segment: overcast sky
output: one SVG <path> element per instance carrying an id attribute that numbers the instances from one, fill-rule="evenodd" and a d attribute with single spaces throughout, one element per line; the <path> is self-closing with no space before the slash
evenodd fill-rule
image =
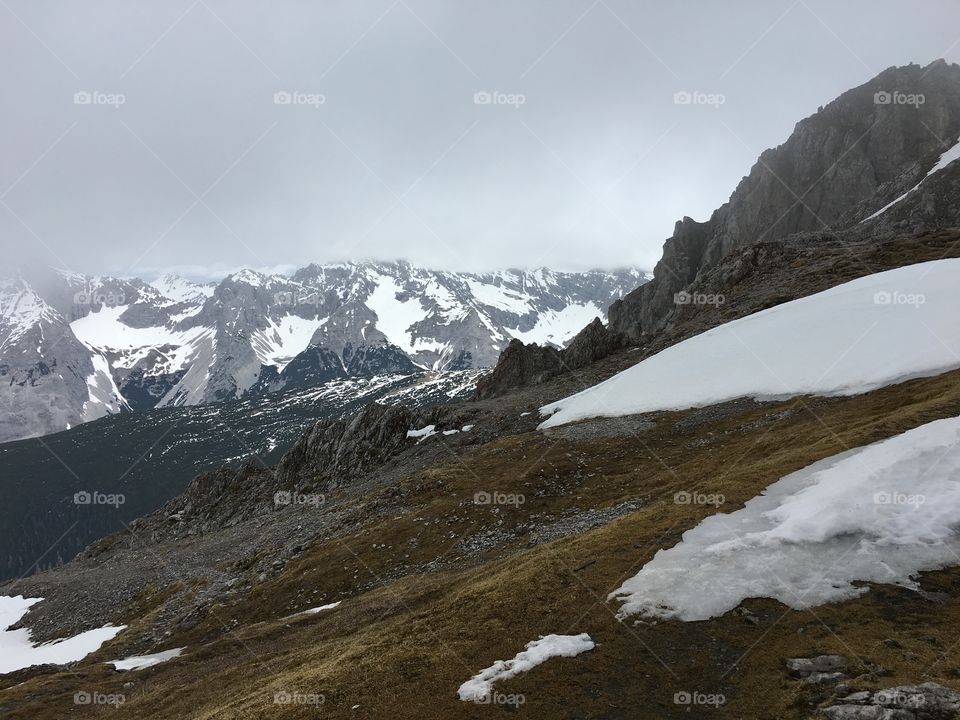
<path id="1" fill-rule="evenodd" d="M 402 258 L 436 268 L 467 269 L 544 265 L 564 269 L 634 265 L 651 268 L 676 220 L 687 214 L 701 220 L 725 200 L 762 150 L 784 141 L 799 118 L 891 65 L 960 59 L 960 5 L 954 0 L 769 0 L 654 2 L 627 0 L 335 0 L 252 2 L 248 0 L 64 1 L 3 0 L 0 4 L 0 157 L 0 235 L 8 261 L 29 257 L 80 272 L 153 275 L 168 267 L 213 277 L 235 267 L 286 267 L 341 259 Z M 703 104 L 674 102 L 677 92 L 700 93 Z"/>

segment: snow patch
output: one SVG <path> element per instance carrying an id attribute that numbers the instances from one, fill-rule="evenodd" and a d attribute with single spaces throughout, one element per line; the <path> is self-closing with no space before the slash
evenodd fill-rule
<path id="1" fill-rule="evenodd" d="M 137 656 L 133 656 L 123 659 L 111 661 L 107 664 L 113 664 L 117 671 L 127 671 L 143 669 L 157 665 L 180 656 L 185 648 L 181 647 L 168 650 L 156 653 Z"/>
<path id="2" fill-rule="evenodd" d="M 534 327 L 527 331 L 523 331 L 507 328 L 507 332 L 513 337 L 525 343 L 536 343 L 542 345 L 553 345 L 561 348 L 596 317 L 605 317 L 605 313 L 593 302 L 588 303 L 571 303 L 559 311 L 547 310 L 541 313 Z"/>
<path id="3" fill-rule="evenodd" d="M 419 438 L 418 442 L 438 433 L 435 429 L 436 426 L 431 424 L 417 430 L 408 430 L 406 436 L 409 438 Z"/>
<path id="4" fill-rule="evenodd" d="M 845 396 L 858 394 L 913 378 L 931 376 L 960 367 L 960 322 L 956 322 L 956 308 L 960 306 L 960 259 L 950 259 L 912 265 L 860 278 L 814 295 L 777 306 L 725 324 L 677 344 L 591 388 L 541 408 L 542 414 L 551 416 L 539 426 L 545 428 L 592 417 L 613 416 L 706 406 L 742 397 L 773 399 L 808 394 Z"/>
<path id="5" fill-rule="evenodd" d="M 886 440 L 826 459 L 778 480 L 734 513 L 712 515 L 684 534 L 679 545 L 660 551 L 635 575 L 609 596 L 622 600 L 621 616 L 634 614 L 691 621 L 704 620 L 724 614 L 749 597 L 773 598 L 792 608 L 801 609 L 857 597 L 868 590 L 853 583 L 868 582 L 917 587 L 911 578 L 918 572 L 960 564 L 960 417 L 932 422 Z"/>
<path id="6" fill-rule="evenodd" d="M 31 641 L 29 629 L 9 630 L 31 607 L 43 598 L 26 598 L 19 595 L 14 597 L 0 596 L 0 675 L 36 665 L 49 664 L 60 665 L 80 660 L 96 650 L 105 642 L 113 638 L 127 627 L 109 625 L 84 632 L 72 637 L 47 643 L 35 644 Z"/>
<path id="7" fill-rule="evenodd" d="M 510 660 L 505 661 L 501 660 L 486 668 L 460 686 L 458 694 L 460 700 L 481 703 L 488 700 L 494 682 L 511 678 L 523 672 L 527 671 L 553 657 L 572 657 L 595 648 L 595 644 L 587 633 L 576 635 L 561 635 L 553 634 L 542 637 L 538 640 L 529 642 L 524 650 Z"/>

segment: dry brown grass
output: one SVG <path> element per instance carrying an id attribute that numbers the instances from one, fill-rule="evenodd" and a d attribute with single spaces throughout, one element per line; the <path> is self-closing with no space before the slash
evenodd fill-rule
<path id="1" fill-rule="evenodd" d="M 816 701 L 815 690 L 789 679 L 782 666 L 783 657 L 833 652 L 887 668 L 881 686 L 932 679 L 960 689 L 960 658 L 952 653 L 960 628 L 960 607 L 954 598 L 942 605 L 897 587 L 874 587 L 861 599 L 800 612 L 765 599 L 745 604 L 761 621 L 755 626 L 737 612 L 701 623 L 666 622 L 653 625 L 619 622 L 607 594 L 713 509 L 672 503 L 674 492 L 694 489 L 725 494 L 729 512 L 785 474 L 840 451 L 873 442 L 936 419 L 960 414 L 960 370 L 848 399 L 805 398 L 769 405 L 735 404 L 727 410 L 659 414 L 655 426 L 637 436 L 584 441 L 558 440 L 534 433 L 505 438 L 404 479 L 400 493 L 410 512 L 380 517 L 388 497 L 367 498 L 371 521 L 357 531 L 317 544 L 279 576 L 213 613 L 189 633 L 170 639 L 170 645 L 189 645 L 185 658 L 145 671 L 122 675 L 90 660 L 68 672 L 51 672 L 0 693 L 9 718 L 39 720 L 98 713 L 72 704 L 74 691 L 124 692 L 128 699 L 117 715 L 138 718 L 476 718 L 496 716 L 510 709 L 458 702 L 456 688 L 481 667 L 512 656 L 540 634 L 590 632 L 598 649 L 573 659 L 556 659 L 497 687 L 499 691 L 525 695 L 519 712 L 532 718 L 637 718 L 698 717 L 672 702 L 675 691 L 723 692 L 728 702 L 699 716 L 722 718 L 803 718 Z M 535 516 L 556 517 L 573 508 L 604 507 L 638 496 L 649 500 L 641 509 L 586 533 L 531 547 L 522 532 L 507 544 L 470 557 L 459 557 L 458 539 L 490 528 L 513 529 Z M 470 502 L 476 490 L 525 493 L 525 505 L 498 513 Z M 958 597 L 960 569 L 926 574 L 922 585 Z M 273 704 L 274 691 L 322 693 L 326 701 L 319 707 Z M 339 608 L 313 616 L 286 617 L 293 611 L 344 597 Z M 425 571 L 418 568 L 440 557 L 447 560 Z"/>

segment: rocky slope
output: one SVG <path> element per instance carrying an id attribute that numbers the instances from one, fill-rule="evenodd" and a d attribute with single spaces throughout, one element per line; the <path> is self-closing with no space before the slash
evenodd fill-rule
<path id="1" fill-rule="evenodd" d="M 653 281 L 613 303 L 609 311 L 610 329 L 634 338 L 650 337 L 666 325 L 677 310 L 676 296 L 732 252 L 757 243 L 811 230 L 826 233 L 863 232 L 857 225 L 868 218 L 872 235 L 947 227 L 960 224 L 960 196 L 932 183 L 916 187 L 960 139 L 960 66 L 939 60 L 926 67 L 915 65 L 890 68 L 861 86 L 847 92 L 797 124 L 791 136 L 779 147 L 765 151 L 725 204 L 702 223 L 687 217 L 676 223 L 673 236 L 665 242 L 663 256 L 655 268 Z M 894 208 L 873 219 L 872 215 L 908 192 Z M 950 167 L 950 184 L 955 185 L 956 167 Z M 936 184 L 946 182 L 947 175 L 936 174 Z"/>
<path id="2" fill-rule="evenodd" d="M 40 640 L 116 622 L 128 627 L 105 647 L 69 668 L 44 667 L 0 678 L 0 705 L 11 718 L 94 717 L 103 708 L 75 702 L 76 693 L 124 698 L 122 711 L 140 718 L 313 717 L 318 707 L 327 717 L 487 717 L 491 711 L 515 709 L 536 718 L 778 718 L 899 718 L 939 720 L 955 717 L 960 692 L 951 651 L 959 625 L 957 568 L 922 573 L 915 588 L 877 584 L 855 599 L 797 612 L 768 599 L 747 600 L 735 611 L 699 623 L 619 619 L 607 593 L 708 515 L 737 509 L 779 477 L 831 455 L 960 413 L 960 375 L 955 371 L 845 398 L 796 398 L 766 403 L 740 400 L 692 410 L 586 421 L 540 433 L 536 408 L 635 363 L 648 349 L 624 349 L 581 368 L 493 399 L 417 409 L 371 405 L 344 419 L 318 421 L 273 468 L 253 464 L 204 474 L 161 509 L 91 547 L 67 566 L 1 586 L 0 593 L 45 597 L 25 619 Z M 861 259 L 852 260 L 847 245 L 812 233 L 741 249 L 715 268 L 709 287 L 738 299 L 719 311 L 736 315 L 838 284 L 862 272 L 861 261 L 874 271 L 960 253 L 957 230 L 865 242 Z M 587 632 L 597 645 L 589 654 L 553 660 L 499 684 L 491 704 L 464 703 L 455 695 L 460 683 L 543 634 Z M 118 673 L 107 660 L 182 647 L 183 656 L 146 670 Z M 676 497 L 694 490 L 723 496 L 722 505 L 677 502 Z M 690 312 L 674 326 L 693 333 L 701 320 Z"/>
<path id="3" fill-rule="evenodd" d="M 749 273 L 746 262 L 762 268 L 767 253 L 792 236 L 848 247 L 847 254 L 855 262 L 875 240 L 960 226 L 960 131 L 960 66 L 939 60 L 925 67 L 914 65 L 888 69 L 870 81 L 847 92 L 799 123 L 784 144 L 765 151 L 725 204 L 702 223 L 687 217 L 676 223 L 673 236 L 667 240 L 651 281 L 613 302 L 608 311 L 608 326 L 592 323 L 565 349 L 512 342 L 491 375 L 479 382 L 477 397 L 488 398 L 577 368 L 627 344 L 664 347 L 664 337 L 676 341 L 685 320 L 697 315 L 701 331 L 732 315 L 723 308 L 737 302 L 734 292 L 710 292 L 712 275 L 726 263 L 725 274 Z M 761 253 L 743 253 L 752 246 L 765 248 Z M 861 261 L 862 272 L 870 272 L 869 266 Z M 726 261 L 737 257 L 736 268 Z"/>
<path id="4" fill-rule="evenodd" d="M 426 372 L 418 372 L 365 378 L 331 380 L 307 389 L 293 389 L 234 401 L 195 406 L 168 407 L 111 416 L 42 438 L 27 439 L 0 444 L 0 548 L 0 579 L 19 576 L 61 564 L 104 535 L 123 530 L 126 523 L 155 510 L 182 492 L 197 473 L 238 466 L 252 462 L 260 468 L 277 462 L 298 441 L 302 432 L 320 419 L 337 419 L 373 401 L 402 403 L 412 408 L 468 397 L 481 370 Z M 105 502 L 110 497 L 119 498 L 117 503 Z"/>
<path id="5" fill-rule="evenodd" d="M 560 347 L 614 299 L 633 289 L 646 278 L 640 271 L 562 273 L 545 270 L 468 274 L 423 270 L 404 263 L 367 263 L 306 266 L 289 277 L 241 270 L 215 285 L 199 285 L 169 275 L 153 283 L 61 273 L 34 267 L 0 283 L 0 385 L 0 401 L 6 409 L 0 428 L 0 441 L 48 433 L 121 411 L 206 403 L 295 388 L 311 387 L 330 380 L 430 370 L 457 370 L 494 365 L 501 348 L 514 336 Z"/>

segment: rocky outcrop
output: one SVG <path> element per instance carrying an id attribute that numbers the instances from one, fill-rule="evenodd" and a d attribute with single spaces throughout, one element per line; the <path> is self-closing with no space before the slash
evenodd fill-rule
<path id="1" fill-rule="evenodd" d="M 283 458 L 276 470 L 278 485 L 281 489 L 297 491 L 308 490 L 327 492 L 343 485 L 385 462 L 415 442 L 406 435 L 408 431 L 436 422 L 444 411 L 440 406 L 417 411 L 401 406 L 389 406 L 371 403 L 349 418 L 332 421 L 320 421 L 305 433 Z"/>
<path id="2" fill-rule="evenodd" d="M 541 383 L 562 371 L 561 352 L 554 348 L 533 343 L 525 345 L 521 340 L 513 339 L 502 353 L 496 366 L 492 372 L 478 381 L 475 398 L 480 400 L 496 397 L 512 389 Z"/>
<path id="3" fill-rule="evenodd" d="M 626 336 L 608 329 L 599 318 L 595 319 L 577 334 L 567 347 L 560 350 L 535 344 L 524 344 L 518 340 L 513 340 L 503 353 L 493 372 L 483 378 L 477 383 L 476 399 L 485 399 L 499 396 L 515 388 L 539 384 L 560 374 L 577 370 L 624 348 L 630 344 Z"/>
<path id="4" fill-rule="evenodd" d="M 850 694 L 820 712 L 830 720 L 954 720 L 960 716 L 960 693 L 933 682 L 929 682 L 918 685 L 907 685 L 887 688 L 875 691 L 863 691 Z"/>
<path id="5" fill-rule="evenodd" d="M 924 68 L 917 65 L 888 69 L 866 84 L 849 91 L 801 122 L 783 145 L 764 152 L 730 197 L 704 224 L 686 218 L 678 222 L 655 269 L 653 280 L 613 304 L 609 311 L 610 328 L 634 338 L 649 337 L 669 323 L 677 306 L 675 296 L 725 257 L 746 246 L 806 231 L 831 231 L 855 225 L 918 183 L 960 134 L 960 67 L 939 60 Z M 903 219 L 897 230 L 918 231 L 960 224 L 955 188 L 930 188 L 909 219 Z M 938 210 L 923 206 L 936 203 Z M 880 226 L 893 220 L 881 219 Z"/>

